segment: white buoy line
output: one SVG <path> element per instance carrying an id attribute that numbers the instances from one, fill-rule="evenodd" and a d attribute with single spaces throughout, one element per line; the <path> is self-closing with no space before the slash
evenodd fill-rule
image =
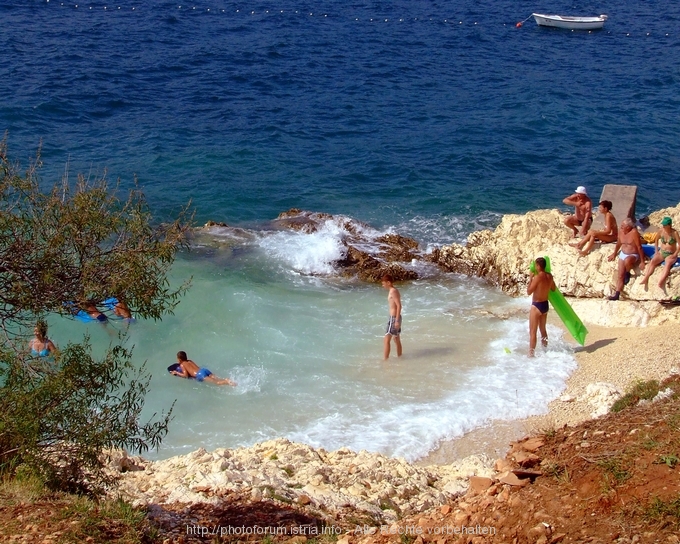
<path id="1" fill-rule="evenodd" d="M 201 8 L 195 5 L 190 6 L 178 4 L 176 9 L 182 11 L 201 12 L 213 14 L 226 14 L 230 13 L 254 15 L 291 14 L 298 14 L 302 13 L 310 17 L 314 17 L 329 18 L 329 14 L 325 13 L 317 14 L 313 12 L 301 12 L 301 10 L 277 10 L 265 9 L 261 11 L 251 10 L 233 9 L 229 10 L 222 8 Z M 357 17 L 353 17 L 354 22 L 385 23 L 401 23 L 409 21 L 415 21 L 438 22 L 448 25 L 458 25 L 483 26 L 477 21 L 463 22 L 465 21 L 446 18 L 442 19 L 413 17 L 409 18 L 399 17 L 401 18 L 367 17 L 363 18 Z M 114 6 L 96 6 L 88 5 L 88 10 L 100 9 L 104 11 L 118 10 L 123 11 L 123 7 L 118 5 Z M 85 7 L 80 4 L 63 2 L 59 2 L 60 7 L 71 7 L 74 9 L 80 9 Z M 655 34 L 650 32 L 641 32 L 647 37 L 654 37 L 662 35 L 665 37 L 670 37 L 670 33 Z M 125 10 L 135 11 L 139 11 L 139 6 L 125 7 Z M 635 33 L 626 32 L 624 36 L 628 37 L 635 36 Z M 55 4 L 55 0 L 45 0 L 45 3 L 50 3 Z M 588 34 L 599 34 L 599 32 L 588 31 Z M 611 35 L 613 31 L 606 31 L 606 35 Z M 502 23 L 505 28 L 510 23 Z"/>

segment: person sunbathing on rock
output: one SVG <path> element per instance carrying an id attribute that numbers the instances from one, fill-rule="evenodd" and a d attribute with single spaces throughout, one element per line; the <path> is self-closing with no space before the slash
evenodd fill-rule
<path id="1" fill-rule="evenodd" d="M 588 195 L 585 187 L 579 186 L 572 195 L 564 199 L 563 203 L 569 206 L 574 206 L 574 214 L 567 216 L 563 223 L 572 230 L 572 237 L 576 237 L 579 233 L 584 237 L 589 229 L 592 222 L 592 201 Z"/>
<path id="2" fill-rule="evenodd" d="M 641 246 L 640 236 L 631 218 L 627 218 L 623 222 L 618 234 L 617 244 L 614 251 L 608 260 L 613 261 L 618 255 L 619 259 L 618 261 L 617 280 L 615 294 L 607 298 L 610 300 L 619 300 L 622 289 L 630 280 L 630 272 L 638 262 L 640 267 L 644 266 L 645 258 L 644 252 Z"/>
<path id="3" fill-rule="evenodd" d="M 607 243 L 615 242 L 618 236 L 617 231 L 618 229 L 616 220 L 611 210 L 612 206 L 612 202 L 604 199 L 599 205 L 599 212 L 604 216 L 605 226 L 603 230 L 594 231 L 594 230 L 589 231 L 580 241 L 572 246 L 580 249 L 579 256 L 586 256 L 591 250 L 596 241 Z"/>
<path id="4" fill-rule="evenodd" d="M 663 289 L 672 268 L 678 258 L 678 253 L 680 246 L 680 237 L 675 229 L 672 228 L 672 217 L 665 216 L 661 222 L 661 227 L 656 234 L 654 239 L 655 251 L 654 255 L 649 262 L 646 268 L 641 284 L 647 288 L 649 278 L 657 266 L 664 262 L 664 268 L 658 282 L 659 288 Z"/>

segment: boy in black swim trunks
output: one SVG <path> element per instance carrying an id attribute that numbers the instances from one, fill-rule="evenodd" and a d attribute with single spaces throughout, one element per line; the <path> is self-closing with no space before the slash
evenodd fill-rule
<path id="1" fill-rule="evenodd" d="M 536 258 L 535 265 L 536 272 L 532 274 L 530 282 L 527 289 L 527 294 L 532 296 L 532 304 L 529 317 L 530 341 L 529 357 L 534 357 L 537 340 L 537 330 L 540 329 L 542 345 L 547 348 L 548 340 L 546 327 L 547 315 L 549 309 L 548 296 L 549 292 L 555 290 L 556 288 L 552 275 L 545 272 L 546 262 L 544 258 Z"/>

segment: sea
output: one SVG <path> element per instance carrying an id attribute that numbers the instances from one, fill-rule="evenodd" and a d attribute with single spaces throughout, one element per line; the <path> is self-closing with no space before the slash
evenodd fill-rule
<path id="1" fill-rule="evenodd" d="M 216 244 L 198 244 L 179 255 L 169 278 L 174 286 L 191 277 L 193 285 L 173 314 L 159 322 L 139 320 L 128 328 L 125 342 L 151 377 L 143 419 L 172 408 L 173 420 L 161 448 L 146 455 L 160 459 L 202 448 L 237 447 L 281 436 L 331 450 L 344 446 L 418 460 L 442 443 L 496 421 L 544 413 L 576 367 L 573 342 L 554 321 L 549 325 L 550 348 L 528 360 L 527 297 L 511 298 L 481 281 L 419 265 L 420 280 L 398 284 L 403 300 L 403 357 L 381 361 L 387 312 L 386 291 L 379 285 L 338 277 L 332 263 L 343 255 L 344 219 L 360 220 L 371 240 L 387 232 L 414 237 L 424 253 L 446 244 L 463 242 L 471 231 L 497 226 L 503 214 L 564 207 L 561 200 L 583 184 L 595 200 L 606 183 L 638 186 L 637 215 L 679 203 L 680 187 L 680 3 L 632 0 L 441 1 L 154 0 L 0 0 L 0 133 L 6 133 L 10 158 L 26 166 L 40 149 L 43 183 L 105 176 L 124 193 L 137 182 L 158 221 L 169 220 L 190 202 L 198 226 L 211 219 L 231 226 Z M 60 346 L 89 334 L 97 354 L 119 340 L 120 322 L 101 327 L 50 315 L 50 337 Z M 236 380 L 237 387 L 207 385 L 173 377 L 166 370 L 180 349 L 219 376 Z M 532 12 L 609 17 L 602 31 L 542 29 L 529 18 Z M 275 230 L 270 222 L 290 207 L 334 215 L 315 234 Z"/>

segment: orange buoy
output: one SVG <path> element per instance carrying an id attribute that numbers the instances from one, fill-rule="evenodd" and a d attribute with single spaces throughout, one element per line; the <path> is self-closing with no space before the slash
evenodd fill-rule
<path id="1" fill-rule="evenodd" d="M 520 22 L 519 21 L 516 25 L 516 28 L 518 28 L 522 27 L 522 23 Z"/>

